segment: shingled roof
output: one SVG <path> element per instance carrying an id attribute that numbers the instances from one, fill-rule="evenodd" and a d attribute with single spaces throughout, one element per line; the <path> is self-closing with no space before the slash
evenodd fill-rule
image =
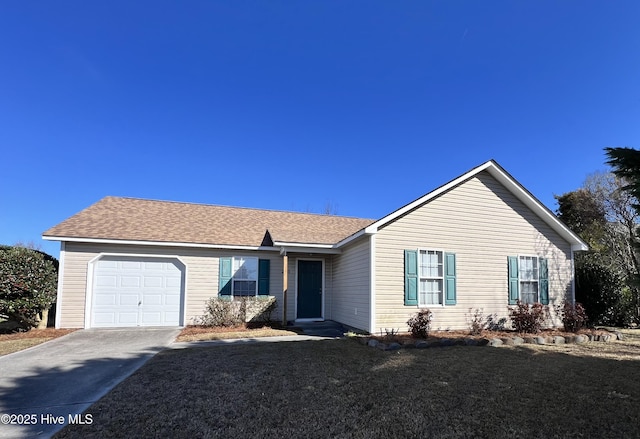
<path id="1" fill-rule="evenodd" d="M 338 216 L 186 203 L 115 197 L 108 196 L 45 232 L 43 237 L 60 238 L 134 241 L 240 246 L 271 246 L 275 242 L 307 244 L 335 244 L 357 232 L 374 222 L 373 220 Z"/>

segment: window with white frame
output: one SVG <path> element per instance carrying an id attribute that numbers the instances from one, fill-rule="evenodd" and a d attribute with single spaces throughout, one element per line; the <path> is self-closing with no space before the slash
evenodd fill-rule
<path id="1" fill-rule="evenodd" d="M 424 305 L 443 304 L 444 267 L 442 251 L 428 250 L 420 250 L 418 259 L 419 273 L 419 284 L 418 305 Z"/>
<path id="2" fill-rule="evenodd" d="M 531 304 L 539 302 L 539 266 L 537 257 L 527 256 L 519 256 L 519 276 L 520 298 L 521 302 Z"/>
<path id="3" fill-rule="evenodd" d="M 253 296 L 257 295 L 258 289 L 258 258 L 248 257 L 233 257 L 232 278 L 232 296 Z"/>

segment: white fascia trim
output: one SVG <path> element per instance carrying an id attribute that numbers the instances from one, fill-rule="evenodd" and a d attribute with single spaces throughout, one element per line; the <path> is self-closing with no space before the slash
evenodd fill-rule
<path id="1" fill-rule="evenodd" d="M 367 235 L 372 235 L 372 234 L 377 232 L 377 230 L 373 231 L 368 231 L 369 225 L 367 228 L 363 229 L 335 244 L 335 247 L 338 248 L 345 245 L 354 240 L 362 236 Z"/>
<path id="2" fill-rule="evenodd" d="M 342 250 L 338 249 L 330 248 L 303 247 L 290 247 L 284 246 L 280 248 L 280 254 L 283 255 L 290 253 L 298 253 L 321 254 L 328 254 L 333 255 L 342 253 Z"/>
<path id="3" fill-rule="evenodd" d="M 281 254 L 286 254 L 287 252 L 296 253 L 306 253 L 329 254 L 338 254 L 342 253 L 342 250 L 335 248 L 335 245 L 329 244 L 306 244 L 296 243 L 274 242 L 274 246 L 278 246 Z"/>
<path id="4" fill-rule="evenodd" d="M 320 248 L 324 248 L 329 249 L 334 248 L 334 244 L 322 244 L 300 243 L 294 243 L 274 241 L 274 246 L 281 247 L 281 246 L 290 247 Z"/>
<path id="5" fill-rule="evenodd" d="M 56 237 L 50 236 L 42 236 L 43 239 L 53 241 L 55 241 L 89 243 L 108 244 L 115 244 L 153 246 L 176 247 L 203 248 L 224 249 L 245 250 L 278 251 L 280 248 L 268 246 L 250 246 L 230 245 L 208 244 L 191 243 L 169 242 L 147 241 L 123 240 L 84 238 Z"/>

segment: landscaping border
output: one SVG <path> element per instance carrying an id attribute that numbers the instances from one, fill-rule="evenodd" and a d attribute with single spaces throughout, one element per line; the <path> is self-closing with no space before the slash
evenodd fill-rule
<path id="1" fill-rule="evenodd" d="M 396 341 L 384 342 L 372 337 L 358 337 L 359 343 L 385 351 L 394 351 L 402 349 L 420 349 L 440 347 L 459 346 L 489 346 L 493 347 L 506 346 L 513 346 L 525 344 L 550 345 L 573 344 L 581 344 L 589 342 L 607 342 L 624 339 L 623 333 L 615 331 L 608 334 L 580 334 L 565 336 L 551 336 L 533 335 L 506 337 L 491 337 L 475 338 L 471 337 L 459 338 L 447 338 L 445 337 L 434 340 L 414 340 L 402 344 Z"/>

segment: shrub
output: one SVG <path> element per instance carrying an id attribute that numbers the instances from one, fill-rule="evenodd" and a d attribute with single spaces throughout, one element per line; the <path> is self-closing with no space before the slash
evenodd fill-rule
<path id="1" fill-rule="evenodd" d="M 546 315 L 548 311 L 547 307 L 539 303 L 535 303 L 531 305 L 518 301 L 514 308 L 509 308 L 510 317 L 515 330 L 521 333 L 536 333 L 540 332 L 545 322 Z"/>
<path id="2" fill-rule="evenodd" d="M 9 320 L 17 323 L 21 329 L 29 329 L 38 325 L 40 313 L 46 311 L 56 299 L 57 283 L 57 260 L 49 255 L 42 252 L 22 247 L 11 247 L 1 246 L 0 251 L 0 316 L 4 316 Z"/>
<path id="3" fill-rule="evenodd" d="M 506 317 L 497 318 L 497 314 L 487 316 L 485 326 L 487 330 L 494 331 L 504 331 L 507 321 Z"/>
<path id="4" fill-rule="evenodd" d="M 234 301 L 230 299 L 226 299 L 217 297 L 213 297 L 208 300 L 205 307 L 204 314 L 196 319 L 195 323 L 204 326 L 212 326 L 231 327 L 240 325 L 245 323 L 245 316 L 246 304 L 244 300 Z"/>
<path id="5" fill-rule="evenodd" d="M 430 328 L 432 313 L 429 309 L 425 309 L 420 311 L 413 316 L 407 321 L 407 325 L 409 326 L 412 336 L 418 338 L 427 338 Z"/>
<path id="6" fill-rule="evenodd" d="M 475 312 L 471 315 L 470 320 L 470 331 L 471 335 L 480 335 L 484 331 L 485 327 L 485 323 L 484 316 L 481 309 L 476 308 Z"/>
<path id="7" fill-rule="evenodd" d="M 588 252 L 579 252 L 576 256 L 575 276 L 576 286 L 576 298 L 585 308 L 591 324 L 610 326 L 625 326 L 638 321 L 638 316 L 635 303 L 634 293 L 625 282 L 624 277 L 608 264 L 598 252 L 592 251 Z"/>
<path id="8" fill-rule="evenodd" d="M 218 297 L 212 297 L 207 301 L 203 315 L 195 319 L 195 324 L 206 326 L 213 326 L 232 327 L 246 324 L 249 321 L 271 321 L 271 315 L 275 307 L 275 297 L 271 296 L 267 297 L 238 297 L 234 298 Z"/>
<path id="9" fill-rule="evenodd" d="M 557 306 L 557 313 L 561 316 L 565 332 L 576 332 L 586 326 L 588 319 L 586 311 L 584 307 L 580 303 L 576 302 L 575 305 L 565 301 L 562 306 L 563 307 Z"/>
<path id="10" fill-rule="evenodd" d="M 469 321 L 470 331 L 471 335 L 480 335 L 484 330 L 495 331 L 500 331 L 504 330 L 507 319 L 504 317 L 498 319 L 497 314 L 490 314 L 485 317 L 481 309 L 476 308 L 473 314 L 470 314 Z M 468 311 L 471 312 L 471 307 Z"/>

